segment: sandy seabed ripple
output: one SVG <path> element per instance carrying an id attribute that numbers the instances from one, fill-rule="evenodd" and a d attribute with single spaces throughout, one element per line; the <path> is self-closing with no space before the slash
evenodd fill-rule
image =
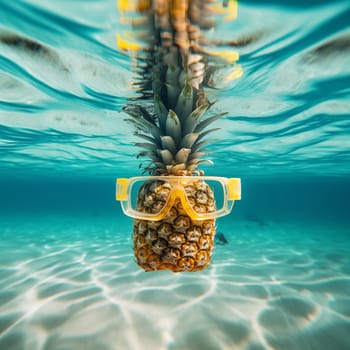
<path id="1" fill-rule="evenodd" d="M 156 349 L 179 350 L 221 350 L 225 349 L 260 350 L 266 349 L 287 350 L 346 350 L 350 348 L 350 246 L 345 234 L 328 232 L 327 228 L 285 223 L 249 221 L 220 222 L 218 229 L 226 234 L 229 244 L 216 246 L 211 267 L 202 272 L 176 274 L 166 271 L 145 273 L 134 264 L 130 237 L 131 221 L 116 222 L 111 218 L 94 217 L 88 218 L 63 218 L 53 216 L 39 219 L 15 220 L 2 223 L 0 235 L 0 350 L 121 350 Z"/>

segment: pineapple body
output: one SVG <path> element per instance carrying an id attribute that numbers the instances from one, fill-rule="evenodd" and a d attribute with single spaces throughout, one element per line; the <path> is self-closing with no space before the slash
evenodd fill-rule
<path id="1" fill-rule="evenodd" d="M 133 237 L 135 258 L 139 266 L 147 271 L 162 270 L 167 269 L 174 272 L 191 271 L 198 271 L 204 269 L 209 265 L 214 243 L 215 229 L 215 220 L 192 220 L 185 211 L 179 198 L 176 198 L 175 202 L 164 219 L 159 221 L 139 220 L 134 221 Z M 168 185 L 155 181 L 148 181 L 142 187 L 139 192 L 137 209 L 147 213 L 153 213 L 158 211 L 159 206 L 163 206 L 166 197 L 170 189 Z M 207 213 L 215 210 L 215 201 L 210 187 L 202 181 L 197 181 L 185 187 L 186 194 L 194 209 L 203 213 Z"/>

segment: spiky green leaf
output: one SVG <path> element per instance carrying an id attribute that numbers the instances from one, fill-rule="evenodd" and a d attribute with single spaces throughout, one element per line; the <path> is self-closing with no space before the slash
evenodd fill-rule
<path id="1" fill-rule="evenodd" d="M 198 133 L 192 133 L 185 135 L 181 141 L 180 146 L 181 147 L 188 148 L 192 148 L 193 144 L 195 143 L 198 138 L 200 134 Z"/>
<path id="2" fill-rule="evenodd" d="M 159 128 L 150 123 L 146 120 L 142 118 L 132 116 L 132 118 L 130 119 L 124 119 L 128 122 L 133 124 L 136 128 L 136 129 L 146 133 L 150 133 L 156 140 L 157 142 L 161 142 L 160 141 L 161 132 Z"/>
<path id="3" fill-rule="evenodd" d="M 157 146 L 152 143 L 141 143 L 137 142 L 133 144 L 137 147 L 138 147 L 155 152 L 157 151 Z"/>
<path id="4" fill-rule="evenodd" d="M 197 143 L 207 136 L 209 134 L 216 131 L 220 130 L 220 128 L 212 128 L 214 129 L 210 129 L 205 131 L 201 133 L 200 134 L 200 135 L 196 141 L 196 143 Z"/>
<path id="5" fill-rule="evenodd" d="M 194 131 L 196 132 L 200 132 L 212 123 L 219 119 L 220 118 L 224 115 L 228 114 L 225 112 L 226 113 L 221 113 L 214 116 L 208 118 L 199 123 L 198 124 L 195 128 Z"/>
<path id="6" fill-rule="evenodd" d="M 181 138 L 181 133 L 182 135 L 181 128 L 181 124 L 179 119 L 177 115 L 173 110 L 169 110 L 169 111 L 166 122 L 166 134 L 167 136 L 171 136 L 175 142 L 176 145 L 179 145 Z"/>
<path id="7" fill-rule="evenodd" d="M 217 140 L 215 139 L 207 139 L 203 141 L 195 144 L 192 148 L 192 152 L 203 151 L 202 147 L 203 147 L 208 144 L 213 142 Z"/>
<path id="8" fill-rule="evenodd" d="M 145 140 L 149 141 L 149 142 L 158 146 L 160 146 L 160 145 L 155 138 L 148 135 L 143 134 L 136 131 L 134 134 L 136 136 Z"/>
<path id="9" fill-rule="evenodd" d="M 142 151 L 138 153 L 137 158 L 137 159 L 141 157 L 146 157 L 150 158 L 153 162 L 162 162 L 162 160 L 161 156 L 153 152 L 147 151 Z"/>
<path id="10" fill-rule="evenodd" d="M 207 111 L 210 106 L 210 104 L 203 104 L 195 109 L 184 121 L 183 124 L 183 134 L 185 135 L 193 132 L 194 131 L 196 126 L 203 114 Z"/>
<path id="11" fill-rule="evenodd" d="M 181 163 L 186 163 L 191 152 L 191 149 L 185 148 L 183 148 L 179 150 L 175 156 L 175 159 L 178 164 Z"/>
<path id="12" fill-rule="evenodd" d="M 176 86 L 168 84 L 165 84 L 165 85 L 167 89 L 167 107 L 170 109 L 175 109 L 175 108 L 179 93 L 180 93 L 180 89 Z"/>
<path id="13" fill-rule="evenodd" d="M 166 165 L 170 165 L 173 161 L 173 156 L 170 151 L 166 150 L 162 150 L 159 152 L 160 154 L 164 164 Z"/>
<path id="14" fill-rule="evenodd" d="M 179 117 L 181 121 L 184 121 L 190 114 L 193 110 L 193 89 L 190 83 L 186 80 L 185 84 L 179 96 L 176 104 L 175 111 Z"/>
<path id="15" fill-rule="evenodd" d="M 200 164 L 206 164 L 213 165 L 213 162 L 211 160 L 207 159 L 196 159 L 192 160 L 188 162 L 188 166 L 193 166 L 197 167 Z"/>
<path id="16" fill-rule="evenodd" d="M 180 67 L 177 65 L 172 65 L 172 64 L 168 66 L 166 73 L 166 84 L 170 85 L 175 86 L 178 84 L 178 78 L 180 71 Z"/>
<path id="17" fill-rule="evenodd" d="M 155 95 L 154 98 L 154 102 L 155 110 L 158 120 L 160 129 L 163 134 L 165 133 L 166 121 L 168 113 L 168 111 L 167 109 L 161 100 L 159 95 Z"/>
<path id="18" fill-rule="evenodd" d="M 192 161 L 193 160 L 198 159 L 204 155 L 206 154 L 204 152 L 200 152 L 196 151 L 198 152 L 194 152 L 189 155 L 188 161 Z"/>
<path id="19" fill-rule="evenodd" d="M 129 104 L 123 108 L 124 111 L 131 116 L 137 119 L 142 119 L 146 121 L 154 126 L 156 126 L 155 118 L 154 117 L 144 106 L 137 104 Z"/>
<path id="20" fill-rule="evenodd" d="M 177 148 L 174 139 L 170 136 L 162 136 L 161 138 L 162 144 L 162 148 L 165 149 L 169 150 L 173 155 L 175 155 L 177 151 Z"/>

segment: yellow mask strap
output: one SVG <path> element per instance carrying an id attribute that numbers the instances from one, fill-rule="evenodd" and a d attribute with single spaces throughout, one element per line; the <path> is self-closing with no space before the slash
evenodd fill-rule
<path id="1" fill-rule="evenodd" d="M 240 200 L 241 198 L 241 182 L 239 178 L 231 178 L 229 179 L 228 180 L 228 200 Z"/>
<path id="2" fill-rule="evenodd" d="M 118 178 L 117 181 L 117 187 L 116 200 L 119 201 L 127 201 L 128 199 L 128 189 L 130 181 L 129 179 L 125 178 Z"/>

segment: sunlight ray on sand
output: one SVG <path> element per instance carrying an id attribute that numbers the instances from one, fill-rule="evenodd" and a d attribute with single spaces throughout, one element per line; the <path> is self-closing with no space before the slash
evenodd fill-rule
<path id="1" fill-rule="evenodd" d="M 127 223 L 111 229 L 111 221 L 101 218 L 99 223 L 96 217 L 86 220 L 84 228 L 54 217 L 38 232 L 34 231 L 33 218 L 18 225 L 4 222 L 1 236 L 0 295 L 0 348 L 12 349 L 49 350 L 66 348 L 77 349 L 142 349 L 146 348 L 180 350 L 188 346 L 192 349 L 261 349 L 298 350 L 311 343 L 318 349 L 329 349 L 331 342 L 342 350 L 348 347 L 350 288 L 350 246 L 343 241 L 343 236 L 333 237 L 319 229 L 269 222 L 262 226 L 258 222 L 244 221 L 233 225 L 227 221 L 220 225 L 228 240 L 228 245 L 217 246 L 212 265 L 206 272 L 195 274 L 176 274 L 163 271 L 151 274 L 141 271 L 134 262 L 130 248 L 131 242 L 118 232 L 127 231 Z M 4 232 L 12 232 L 11 240 L 6 238 Z"/>

